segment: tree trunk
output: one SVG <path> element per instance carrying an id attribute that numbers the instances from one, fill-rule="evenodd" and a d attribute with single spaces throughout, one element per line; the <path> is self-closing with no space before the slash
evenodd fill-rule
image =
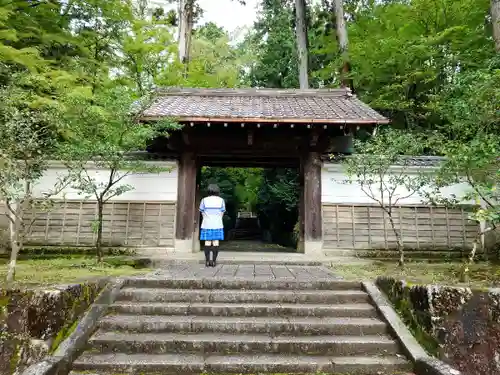
<path id="1" fill-rule="evenodd" d="M 7 282 L 13 282 L 15 278 L 15 271 L 16 267 L 17 259 L 20 249 L 20 233 L 19 233 L 21 226 L 19 214 L 21 210 L 21 205 L 17 202 L 11 205 L 7 202 L 7 207 L 9 218 L 10 245 L 11 249 L 10 260 L 8 268 L 7 278 Z"/>
<path id="2" fill-rule="evenodd" d="M 341 86 L 345 88 L 349 88 L 354 91 L 353 83 L 349 76 L 351 69 L 349 56 L 348 51 L 348 36 L 344 13 L 343 0 L 335 0 L 336 29 L 337 37 L 339 45 L 339 51 L 341 55 L 342 59 L 342 66 L 340 74 L 341 78 Z"/>
<path id="3" fill-rule="evenodd" d="M 396 226 L 392 217 L 392 213 L 388 213 L 389 219 L 391 226 L 396 238 L 397 248 L 399 255 L 399 259 L 398 263 L 400 267 L 404 267 L 405 262 L 404 251 L 404 245 L 402 241 L 400 232 L 397 230 Z"/>
<path id="4" fill-rule="evenodd" d="M 490 7 L 491 12 L 493 31 L 493 36 L 495 44 L 495 48 L 498 53 L 500 53 L 500 0 L 491 0 L 491 9 Z"/>
<path id="5" fill-rule="evenodd" d="M 178 41 L 179 51 L 179 61 L 182 63 L 187 65 L 189 61 L 190 54 L 191 40 L 191 36 L 193 27 L 194 17 L 194 0 L 180 0 L 179 13 L 179 37 Z"/>
<path id="6" fill-rule="evenodd" d="M 468 260 L 464 263 L 461 275 L 460 281 L 463 282 L 469 282 L 469 275 L 470 267 L 474 262 L 479 244 L 482 242 L 482 237 L 486 234 L 491 231 L 491 227 L 480 231 L 475 238 L 473 242 L 473 246 L 468 256 Z"/>
<path id="7" fill-rule="evenodd" d="M 308 77 L 308 61 L 307 38 L 306 11 L 306 5 L 305 0 L 295 0 L 296 18 L 296 31 L 297 47 L 299 62 L 299 79 L 300 89 L 305 89 L 309 88 Z"/>
<path id="8" fill-rule="evenodd" d="M 98 205 L 97 229 L 97 235 L 95 247 L 96 247 L 96 253 L 98 261 L 100 264 L 103 262 L 102 243 L 103 220 L 103 207 L 104 203 L 102 199 L 99 199 L 97 203 Z"/>
<path id="9" fill-rule="evenodd" d="M 9 217 L 9 227 L 11 251 L 10 259 L 7 276 L 7 282 L 12 282 L 15 278 L 15 272 L 18 254 L 22 250 L 25 238 L 25 226 L 23 220 L 24 213 L 31 199 L 31 182 L 25 179 L 24 186 L 24 198 L 19 202 L 15 202 L 12 206 L 7 200 L 6 204 Z"/>

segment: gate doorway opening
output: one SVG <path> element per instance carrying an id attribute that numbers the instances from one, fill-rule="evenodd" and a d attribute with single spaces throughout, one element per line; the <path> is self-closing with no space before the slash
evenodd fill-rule
<path id="1" fill-rule="evenodd" d="M 207 195 L 208 184 L 217 184 L 226 203 L 226 212 L 223 219 L 224 225 L 225 239 L 220 246 L 221 250 L 241 252 L 297 252 L 299 241 L 299 205 L 300 193 L 299 168 L 281 167 L 247 168 L 237 167 L 204 166 L 198 174 L 197 181 L 199 192 L 199 199 Z M 200 216 L 198 226 L 202 225 Z M 204 247 L 201 242 L 200 249 Z"/>

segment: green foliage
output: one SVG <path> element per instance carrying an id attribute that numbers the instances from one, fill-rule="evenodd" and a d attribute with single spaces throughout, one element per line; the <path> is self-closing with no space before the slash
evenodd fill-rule
<path id="1" fill-rule="evenodd" d="M 446 157 L 440 169 L 439 173 L 431 199 L 433 202 L 450 205 L 473 203 L 474 207 L 469 218 L 479 223 L 484 222 L 485 226 L 479 230 L 471 252 L 463 270 L 464 279 L 467 279 L 470 266 L 475 259 L 476 252 L 481 236 L 496 229 L 500 223 L 500 158 L 500 111 L 498 105 L 500 101 L 500 65 L 498 57 L 491 60 L 487 68 L 466 72 L 446 87 L 445 95 L 441 101 L 437 102 L 436 107 L 449 126 L 434 136 L 435 148 Z M 439 189 L 453 183 L 463 183 L 469 186 L 469 191 L 462 196 L 443 197 Z"/>
<path id="2" fill-rule="evenodd" d="M 230 168 L 215 168 L 203 167 L 201 178 L 201 187 L 202 195 L 206 195 L 206 189 L 210 183 L 217 183 L 221 191 L 221 197 L 225 199 L 227 215 L 230 219 L 225 224 L 225 229 L 230 229 L 234 226 L 238 211 L 251 211 L 257 213 L 263 230 L 270 232 L 272 241 L 286 246 L 294 246 L 298 239 L 294 234 L 294 227 L 297 223 L 299 186 L 297 170 L 291 169 Z"/>
<path id="3" fill-rule="evenodd" d="M 500 221 L 500 208 L 498 204 L 500 196 L 498 189 L 500 185 L 500 111 L 498 107 L 500 100 L 500 63 L 498 58 L 492 61 L 491 68 L 479 70 L 461 75 L 457 80 L 447 87 L 446 96 L 436 105 L 442 115 L 448 123 L 447 129 L 436 135 L 434 141 L 438 150 L 447 157 L 441 168 L 437 185 L 441 187 L 454 182 L 465 182 L 471 187 L 470 192 L 462 197 L 454 197 L 458 203 L 470 201 L 477 203 L 478 208 L 471 217 L 475 220 L 489 222 L 494 228 Z"/>
<path id="4" fill-rule="evenodd" d="M 208 185 L 214 183 L 218 185 L 221 191 L 221 197 L 225 200 L 226 204 L 225 228 L 230 229 L 234 226 L 237 216 L 237 212 L 241 210 L 248 211 L 254 211 L 256 207 L 258 191 L 260 189 L 262 178 L 262 170 L 258 168 L 223 168 L 203 167 L 201 177 L 201 193 L 205 197 Z"/>
<path id="5" fill-rule="evenodd" d="M 231 45 L 231 40 L 228 34 L 223 30 L 210 23 L 197 29 L 193 36 L 190 55 L 190 59 L 185 70 L 184 65 L 177 61 L 170 61 L 169 63 L 158 77 L 156 83 L 161 86 L 199 87 L 206 88 L 231 88 L 241 86 L 240 76 L 239 78 L 240 69 L 245 60 L 249 56 L 236 53 L 236 49 Z"/>
<path id="6" fill-rule="evenodd" d="M 130 112 L 133 102 L 129 92 L 123 89 L 116 88 L 102 92 L 95 96 L 74 95 L 68 98 L 66 105 L 70 108 L 66 114 L 66 119 L 72 132 L 70 140 L 64 144 L 60 155 L 67 163 L 70 168 L 77 183 L 75 187 L 86 195 L 101 199 L 105 202 L 115 196 L 122 194 L 130 189 L 130 186 L 117 184 L 130 173 L 155 172 L 155 167 L 137 159 L 124 156 L 128 153 L 144 150 L 148 144 L 155 136 L 164 135 L 165 128 L 170 123 L 158 123 L 138 126 L 135 116 Z M 89 178 L 85 172 L 87 167 L 87 162 L 93 162 L 92 168 L 100 168 L 112 171 L 111 183 L 104 181 L 97 181 L 93 178 Z"/>
<path id="7" fill-rule="evenodd" d="M 360 98 L 389 117 L 396 126 L 416 129 L 422 127 L 434 129 L 445 124 L 435 106 L 435 101 L 442 97 L 443 88 L 460 73 L 487 66 L 488 61 L 495 53 L 491 39 L 491 26 L 489 22 L 489 0 L 446 0 L 442 1 L 420 0 L 407 1 L 403 0 L 387 1 L 351 0 L 344 2 L 348 24 L 349 42 L 349 53 L 355 89 Z M 253 58 L 247 65 L 247 70 L 243 77 L 251 86 L 293 88 L 298 87 L 297 64 L 294 29 L 293 2 L 288 0 L 262 0 L 258 20 L 242 44 L 241 49 L 251 51 Z M 315 5 L 310 5 L 307 13 L 311 87 L 337 87 L 339 83 L 338 71 L 342 63 L 335 32 L 335 18 L 333 1 L 327 0 Z"/>
<path id="8" fill-rule="evenodd" d="M 124 30 L 129 30 L 132 17 L 132 7 L 128 1 L 114 0 L 103 1 L 99 0 L 75 0 L 68 3 L 66 11 L 72 18 L 72 28 L 78 39 L 79 57 L 77 67 L 83 74 L 85 82 L 92 87 L 93 92 L 108 81 L 111 69 L 119 67 L 120 60 L 117 53 L 120 49 L 120 42 Z"/>
<path id="9" fill-rule="evenodd" d="M 402 241 L 400 229 L 396 226 L 393 216 L 393 209 L 404 200 L 409 198 L 420 192 L 431 181 L 430 174 L 413 168 L 410 156 L 421 156 L 426 146 L 426 139 L 421 135 L 392 129 L 388 129 L 364 142 L 356 141 L 356 153 L 343 161 L 348 179 L 346 183 L 359 185 L 363 193 L 377 204 L 387 215 L 392 229 L 395 235 L 398 249 L 400 256 L 399 261 L 400 265 L 404 266 L 404 245 Z"/>
<path id="10" fill-rule="evenodd" d="M 387 212 L 392 214 L 392 208 L 401 201 L 414 195 L 425 185 L 428 180 L 427 175 L 412 171 L 411 159 L 407 156 L 421 156 L 426 146 L 426 140 L 422 135 L 405 132 L 393 129 L 386 129 L 365 142 L 356 141 L 356 154 L 344 159 L 344 164 L 348 179 L 347 183 L 355 183 L 360 185 L 363 192 L 370 198 L 376 202 Z"/>
<path id="11" fill-rule="evenodd" d="M 149 142 L 159 136 L 167 136 L 166 130 L 177 127 L 177 125 L 166 120 L 149 124 L 137 124 L 137 117 L 142 111 L 147 102 L 133 103 L 130 91 L 122 88 L 114 88 L 92 95 L 83 93 L 69 97 L 66 103 L 69 110 L 65 113 L 65 118 L 71 129 L 71 139 L 62 146 L 60 156 L 69 169 L 73 187 L 88 198 L 93 197 L 97 202 L 98 206 L 97 215 L 93 229 L 97 234 L 96 241 L 96 249 L 99 262 L 103 256 L 102 249 L 103 205 L 112 198 L 123 194 L 134 188 L 123 181 L 126 177 L 133 174 L 158 173 L 166 169 L 152 163 L 148 163 L 130 155 L 134 152 L 145 150 Z M 107 176 L 102 179 L 88 171 L 96 168 L 107 171 Z"/>
<path id="12" fill-rule="evenodd" d="M 51 203 L 49 199 L 52 195 L 59 193 L 62 188 L 66 186 L 65 177 L 57 181 L 52 192 L 48 191 L 42 192 L 44 196 L 37 200 L 34 199 L 34 186 L 48 167 L 49 160 L 54 155 L 58 145 L 56 141 L 60 124 L 57 120 L 61 114 L 53 108 L 35 109 L 26 107 L 22 104 L 26 96 L 17 87 L 8 87 L 0 91 L 0 199 L 5 202 L 6 209 L 5 213 L 9 223 L 11 257 L 10 258 L 10 266 L 7 278 L 9 282 L 14 280 L 16 262 L 18 253 L 23 249 L 24 241 L 30 230 L 32 222 L 26 219 L 25 213 L 37 208 L 49 208 Z"/>
<path id="13" fill-rule="evenodd" d="M 257 210 L 262 228 L 270 233 L 272 241 L 281 245 L 294 247 L 298 238 L 294 232 L 297 223 L 299 195 L 300 190 L 298 170 L 289 168 L 277 168 L 264 170 L 263 178 L 259 194 L 259 202 L 257 206 Z"/>
<path id="14" fill-rule="evenodd" d="M 295 37 L 293 28 L 294 18 L 292 2 L 288 0 L 267 0 L 262 2 L 262 10 L 257 21 L 240 46 L 241 53 L 248 53 L 252 54 L 252 60 L 248 62 L 247 71 L 243 71 L 243 80 L 252 87 L 285 88 L 291 88 L 298 87 L 298 67 Z"/>
<path id="15" fill-rule="evenodd" d="M 147 11 L 147 1 L 142 0 L 134 7 L 128 28 L 123 31 L 119 38 L 120 48 L 123 54 L 121 62 L 122 71 L 119 76 L 122 82 L 136 88 L 137 94 L 141 96 L 147 94 L 154 86 L 158 78 L 164 70 L 168 68 L 170 61 L 175 55 L 175 43 L 172 32 L 168 26 L 168 20 L 162 17 L 149 17 Z"/>

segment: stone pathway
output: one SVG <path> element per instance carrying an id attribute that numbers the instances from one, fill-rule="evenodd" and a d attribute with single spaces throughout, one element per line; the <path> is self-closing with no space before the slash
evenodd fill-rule
<path id="1" fill-rule="evenodd" d="M 151 277 L 170 278 L 238 278 L 250 280 L 254 279 L 261 280 L 267 279 L 269 280 L 304 281 L 316 279 L 340 279 L 332 271 L 325 267 L 321 266 L 280 265 L 252 264 L 245 264 L 241 265 L 235 264 L 219 264 L 215 267 L 206 267 L 202 265 L 194 263 L 188 263 L 184 264 L 176 264 L 169 265 L 162 269 L 155 271 Z"/>
<path id="2" fill-rule="evenodd" d="M 336 264 L 370 264 L 371 260 L 349 256 L 313 256 L 299 253 L 271 252 L 255 252 L 239 251 L 235 252 L 227 251 L 220 251 L 218 258 L 219 265 L 264 265 L 315 266 L 324 265 L 328 266 Z M 189 253 L 179 253 L 173 252 L 165 254 L 164 249 L 147 252 L 143 249 L 139 257 L 147 258 L 153 261 L 155 268 L 164 268 L 169 267 L 172 262 L 183 263 L 196 262 L 204 265 L 204 256 L 203 252 Z"/>

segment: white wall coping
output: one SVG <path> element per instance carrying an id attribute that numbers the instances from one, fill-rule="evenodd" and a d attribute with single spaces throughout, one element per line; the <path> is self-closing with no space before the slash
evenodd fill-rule
<path id="1" fill-rule="evenodd" d="M 177 168 L 178 163 L 175 161 L 165 161 L 167 160 L 158 161 L 142 161 L 145 165 L 168 168 L 172 167 L 173 168 Z M 52 160 L 48 162 L 48 169 L 62 169 L 66 170 L 68 169 L 64 162 L 56 160 Z M 86 168 L 93 170 L 110 170 L 106 168 L 98 167 L 95 162 L 89 161 L 86 164 Z M 148 173 L 146 172 L 138 172 L 141 173 Z"/>
<path id="2" fill-rule="evenodd" d="M 396 173 L 407 172 L 410 174 L 416 174 L 420 172 L 425 172 L 430 173 L 437 172 L 440 168 L 436 166 L 409 166 L 401 167 L 403 166 L 394 165 L 388 169 L 388 172 Z M 323 163 L 322 169 L 323 169 L 329 172 L 337 172 L 344 173 L 346 172 L 344 164 L 340 163 L 335 163 L 327 161 Z"/>

